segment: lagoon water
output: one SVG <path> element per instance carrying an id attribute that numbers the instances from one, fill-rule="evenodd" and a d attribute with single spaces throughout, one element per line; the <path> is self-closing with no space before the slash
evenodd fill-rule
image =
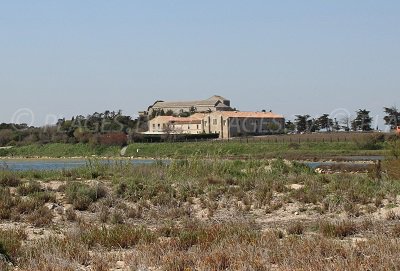
<path id="1" fill-rule="evenodd" d="M 61 170 L 72 169 L 86 166 L 88 164 L 88 160 L 80 159 L 51 159 L 47 160 L 41 159 L 35 160 L 31 159 L 25 160 L 14 160 L 10 159 L 2 160 L 0 158 L 0 169 L 8 169 L 14 171 L 39 170 Z M 117 162 L 137 164 L 150 164 L 155 163 L 160 160 L 148 159 L 133 159 L 129 160 L 98 160 L 102 163 L 113 163 Z M 305 164 L 314 169 L 322 165 L 326 165 L 328 166 L 344 162 L 327 161 L 329 162 L 302 162 Z M 346 163 L 356 163 L 362 161 L 371 161 L 382 160 L 382 157 L 356 157 L 359 159 L 355 159 L 351 162 Z M 162 161 L 168 163 L 169 160 Z"/>
<path id="2" fill-rule="evenodd" d="M 39 170 L 59 170 L 72 169 L 86 166 L 88 162 L 87 160 L 75 159 L 68 159 L 64 160 L 0 160 L 0 169 L 8 169 L 14 171 Z M 158 160 L 152 160 L 134 159 L 132 160 L 118 160 L 124 162 L 122 163 L 143 164 L 149 164 L 154 163 Z M 100 160 L 101 163 L 115 163 L 117 160 L 104 160 Z"/>

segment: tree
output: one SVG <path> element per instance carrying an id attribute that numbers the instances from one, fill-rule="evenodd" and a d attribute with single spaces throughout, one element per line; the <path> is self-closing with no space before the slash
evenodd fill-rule
<path id="1" fill-rule="evenodd" d="M 351 131 L 350 130 L 350 127 L 353 122 L 352 117 L 350 115 L 346 115 L 339 120 L 340 124 L 342 124 L 342 128 L 347 132 Z"/>
<path id="2" fill-rule="evenodd" d="M 302 132 L 306 132 L 308 129 L 308 122 L 307 122 L 310 117 L 310 115 L 296 115 L 295 124 L 296 124 L 297 132 L 302 133 Z"/>
<path id="3" fill-rule="evenodd" d="M 337 132 L 338 131 L 340 131 L 341 127 L 339 124 L 339 123 L 336 118 L 335 118 L 333 122 L 333 124 L 332 129 Z"/>
<path id="4" fill-rule="evenodd" d="M 307 128 L 307 131 L 312 132 L 319 131 L 321 128 L 320 124 L 318 120 L 318 119 L 313 118 L 306 121 L 307 125 L 306 124 Z"/>
<path id="5" fill-rule="evenodd" d="M 196 113 L 197 111 L 196 107 L 192 106 L 191 106 L 189 110 L 190 115 L 192 115 Z"/>
<path id="6" fill-rule="evenodd" d="M 4 146 L 8 144 L 9 142 L 13 140 L 14 135 L 13 130 L 9 129 L 2 129 L 4 130 L 0 130 L 0 146 Z"/>
<path id="7" fill-rule="evenodd" d="M 386 114 L 387 115 L 383 118 L 384 120 L 386 125 L 390 125 L 391 129 L 395 129 L 396 127 L 400 126 L 400 113 L 396 107 L 392 107 L 388 108 L 389 107 L 384 107 L 384 111 Z"/>
<path id="8" fill-rule="evenodd" d="M 292 122 L 289 120 L 287 122 L 286 120 L 285 126 L 286 132 L 290 132 L 293 133 L 296 129 L 296 125 Z"/>
<path id="9" fill-rule="evenodd" d="M 333 121 L 330 117 L 329 119 L 329 114 L 324 114 L 318 118 L 317 121 L 321 129 L 326 129 L 326 131 L 331 131 L 333 126 Z"/>
<path id="10" fill-rule="evenodd" d="M 355 119 L 353 120 L 352 125 L 353 130 L 358 131 L 358 130 L 365 131 L 370 131 L 372 130 L 371 125 L 373 119 L 369 115 L 370 111 L 369 111 L 365 109 L 360 109 L 355 113 L 357 114 Z"/>
<path id="11" fill-rule="evenodd" d="M 174 116 L 175 115 L 173 110 L 170 109 L 166 111 L 165 115 L 168 116 Z"/>

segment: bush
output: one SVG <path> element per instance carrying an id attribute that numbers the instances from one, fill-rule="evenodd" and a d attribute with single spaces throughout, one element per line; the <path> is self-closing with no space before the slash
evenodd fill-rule
<path id="1" fill-rule="evenodd" d="M 21 181 L 16 175 L 11 172 L 6 171 L 2 171 L 1 174 L 0 180 L 0 184 L 1 186 L 16 187 L 20 185 Z"/>
<path id="2" fill-rule="evenodd" d="M 43 206 L 43 202 L 33 198 L 26 198 L 28 199 L 24 199 L 20 200 L 16 206 L 16 209 L 19 214 L 28 214 L 33 212 L 40 207 Z"/>
<path id="3" fill-rule="evenodd" d="M 4 255 L 7 259 L 8 260 L 14 261 L 18 256 L 21 248 L 22 242 L 25 238 L 26 240 L 26 235 L 23 230 L 19 229 L 5 230 L 1 230 L 0 228 L 0 254 Z"/>
<path id="4" fill-rule="evenodd" d="M 91 203 L 96 201 L 106 195 L 105 189 L 101 185 L 91 186 L 81 183 L 77 182 L 73 182 L 66 185 L 65 192 L 68 202 L 73 205 L 75 209 L 83 211 L 83 210 L 87 210 Z"/>
<path id="5" fill-rule="evenodd" d="M 290 225 L 289 226 L 287 229 L 287 233 L 291 235 L 302 235 L 304 232 L 304 227 L 302 223 L 298 221 L 297 222 Z"/>
<path id="6" fill-rule="evenodd" d="M 77 220 L 77 216 L 75 211 L 72 209 L 67 209 L 65 213 L 67 221 L 73 222 Z"/>
<path id="7" fill-rule="evenodd" d="M 350 221 L 345 220 L 334 223 L 326 221 L 320 223 L 319 225 L 319 229 L 322 234 L 327 237 L 336 237 L 343 238 L 354 234 L 357 233 L 358 229 L 355 223 L 351 221 Z"/>
<path id="8" fill-rule="evenodd" d="M 48 225 L 51 224 L 53 217 L 51 210 L 44 206 L 42 206 L 42 207 L 36 210 L 28 217 L 28 221 L 34 225 L 36 227 L 43 227 Z"/>
<path id="9" fill-rule="evenodd" d="M 32 194 L 31 196 L 38 201 L 45 203 L 52 202 L 56 202 L 56 195 L 52 192 L 47 191 L 43 191 L 41 192 L 37 192 Z"/>
<path id="10" fill-rule="evenodd" d="M 385 135 L 383 134 L 374 134 L 365 138 L 364 140 L 360 141 L 356 141 L 358 148 L 365 150 L 378 150 L 383 148 L 383 144 L 385 141 Z"/>
<path id="11" fill-rule="evenodd" d="M 12 208 L 16 206 L 18 202 L 17 201 L 11 194 L 9 188 L 2 188 L 0 185 L 0 219 L 10 219 L 11 215 Z"/>
<path id="12" fill-rule="evenodd" d="M 117 210 L 115 211 L 114 211 L 111 217 L 111 222 L 114 224 L 123 224 L 124 222 L 124 216 L 122 212 Z"/>
<path id="13" fill-rule="evenodd" d="M 144 228 L 121 224 L 122 225 L 117 225 L 111 228 L 101 227 L 102 228 L 94 227 L 90 226 L 82 229 L 81 236 L 82 242 L 91 247 L 98 245 L 108 248 L 116 248 L 120 249 L 131 248 L 139 243 L 148 243 L 152 242 L 156 240 L 156 236 L 149 230 Z"/>
<path id="14" fill-rule="evenodd" d="M 18 194 L 22 196 L 26 196 L 34 193 L 41 192 L 42 190 L 40 183 L 39 183 L 35 181 L 31 181 L 31 182 L 18 186 L 17 190 Z"/>

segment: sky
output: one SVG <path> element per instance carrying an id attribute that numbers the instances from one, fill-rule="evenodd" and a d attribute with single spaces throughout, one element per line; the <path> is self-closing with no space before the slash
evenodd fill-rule
<path id="1" fill-rule="evenodd" d="M 167 0 L 151 0 L 145 1 L 123 0 L 13 1 L 0 0 L 0 122 L 24 122 L 35 125 L 52 124 L 59 118 L 120 109 L 126 114 L 134 116 L 157 100 L 200 100 L 217 94 L 230 99 L 233 106 L 242 111 L 272 110 L 290 119 L 297 114 L 319 115 L 326 113 L 338 118 L 346 114 L 353 114 L 358 109 L 369 109 L 375 120 L 374 125 L 382 126 L 383 107 L 400 106 L 400 0 L 337 0 L 333 1 L 311 0 L 252 0 L 248 1 L 228 0 L 209 1 Z"/>

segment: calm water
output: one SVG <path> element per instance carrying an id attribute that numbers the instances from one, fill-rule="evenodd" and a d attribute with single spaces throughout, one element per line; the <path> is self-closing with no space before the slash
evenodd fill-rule
<path id="1" fill-rule="evenodd" d="M 0 169 L 5 168 L 15 171 L 34 170 L 53 170 L 72 169 L 85 166 L 87 164 L 87 160 L 72 159 L 60 160 L 0 160 Z M 149 164 L 156 163 L 158 160 L 146 160 L 140 159 L 136 160 L 135 159 L 131 160 L 99 160 L 103 163 L 114 163 L 117 161 L 122 161 L 123 163 L 142 164 Z M 357 163 L 357 161 L 365 161 L 382 160 L 384 157 L 372 156 L 358 156 L 348 160 Z M 330 161 L 328 162 L 303 162 L 307 165 L 312 168 L 316 168 L 322 165 L 332 165 L 344 162 L 338 162 Z"/>
<path id="2" fill-rule="evenodd" d="M 72 159 L 68 160 L 0 160 L 0 168 L 6 168 L 14 171 L 35 170 L 53 170 L 72 169 L 85 166 L 88 162 L 85 160 L 79 160 Z M 157 160 L 144 160 L 122 160 L 123 163 L 142 164 L 148 164 L 155 163 Z M 116 160 L 105 160 L 100 163 L 112 163 L 116 162 Z"/>

